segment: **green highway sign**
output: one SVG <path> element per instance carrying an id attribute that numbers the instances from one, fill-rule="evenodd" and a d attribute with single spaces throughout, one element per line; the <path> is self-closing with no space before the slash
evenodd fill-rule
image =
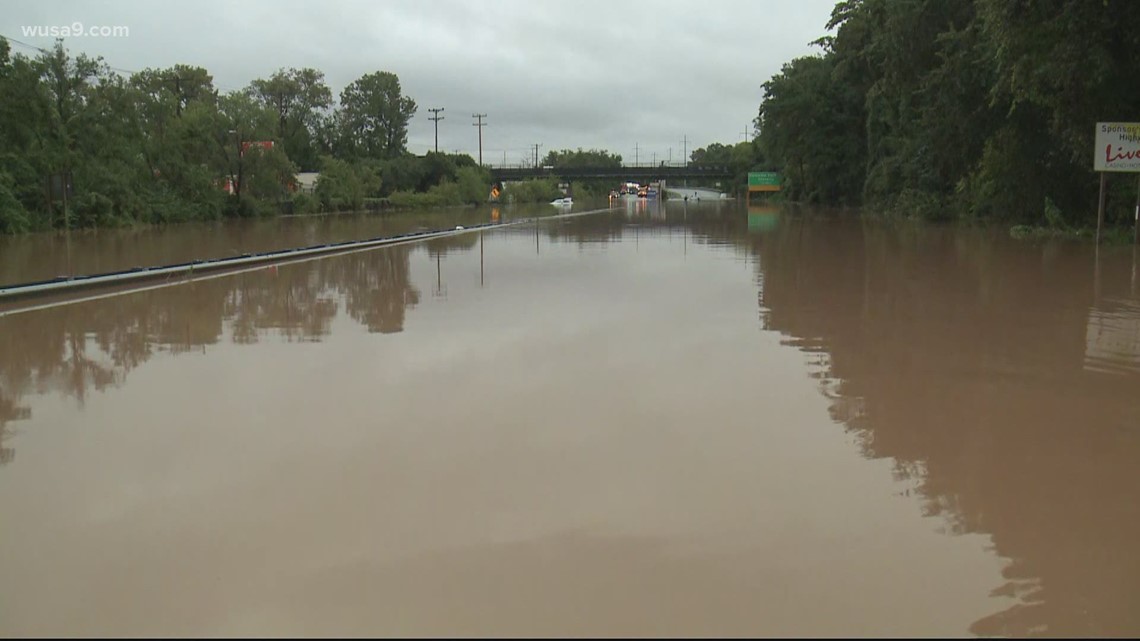
<path id="1" fill-rule="evenodd" d="M 748 182 L 749 186 L 780 186 L 780 178 L 778 173 L 772 172 L 750 172 L 748 175 Z"/>

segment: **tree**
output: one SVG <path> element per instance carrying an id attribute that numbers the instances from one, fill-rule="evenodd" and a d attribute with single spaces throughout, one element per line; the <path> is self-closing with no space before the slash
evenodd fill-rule
<path id="1" fill-rule="evenodd" d="M 837 4 L 826 27 L 836 33 L 818 40 L 824 55 L 793 60 L 767 83 L 757 122 L 763 150 L 785 172 L 785 187 L 793 198 L 832 203 L 863 201 L 880 209 L 921 216 L 974 215 L 1062 225 L 1088 224 L 1095 210 L 1096 180 L 1088 160 L 1096 121 L 1133 121 L 1140 88 L 1133 80 L 1140 71 L 1140 34 L 1131 26 L 1140 20 L 1140 4 L 1134 2 L 1067 0 L 846 0 Z M 1109 219 L 1125 220 L 1130 203 L 1109 193 Z"/>
<path id="2" fill-rule="evenodd" d="M 382 179 L 381 195 L 386 197 L 397 191 L 415 191 L 423 182 L 423 176 L 426 170 L 419 158 L 409 153 L 404 153 L 397 157 L 379 162 Z"/>
<path id="3" fill-rule="evenodd" d="M 416 191 L 425 192 L 431 187 L 440 184 L 445 181 L 454 181 L 456 177 L 457 166 L 453 156 L 448 154 L 435 152 L 427 152 L 423 158 L 418 160 L 422 169 Z"/>
<path id="4" fill-rule="evenodd" d="M 215 131 L 214 138 L 217 144 L 218 157 L 222 159 L 228 171 L 238 208 L 242 207 L 242 190 L 244 185 L 245 171 L 244 153 L 248 143 L 271 141 L 276 122 L 274 114 L 254 99 L 249 90 L 232 92 L 222 97 L 219 101 L 222 128 Z"/>
<path id="5" fill-rule="evenodd" d="M 858 202 L 863 173 L 862 142 L 863 124 L 853 116 L 859 112 L 851 103 L 857 98 L 831 81 L 835 63 L 831 57 L 809 56 L 796 59 L 784 65 L 781 72 L 763 85 L 765 96 L 756 122 L 764 154 L 783 167 L 786 189 L 791 197 L 813 202 Z"/>
<path id="6" fill-rule="evenodd" d="M 586 150 L 579 148 L 574 151 L 566 149 L 559 151 L 550 150 L 542 161 L 542 166 L 550 166 L 558 168 L 591 167 L 621 168 L 622 156 L 603 150 L 594 149 Z"/>
<path id="7" fill-rule="evenodd" d="M 49 128 L 49 102 L 41 82 L 38 65 L 23 55 L 11 56 L 8 41 L 0 38 L 0 233 L 29 230 L 36 223 L 31 211 L 43 207 L 43 170 L 44 146 L 43 133 Z"/>
<path id="8" fill-rule="evenodd" d="M 212 77 L 204 68 L 179 64 L 167 69 L 146 69 L 133 75 L 131 79 L 131 85 L 143 93 L 150 104 L 167 106 L 176 118 L 181 116 L 183 110 L 193 101 L 216 101 L 217 96 Z M 154 116 L 163 116 L 170 112 L 163 110 L 154 110 Z"/>
<path id="9" fill-rule="evenodd" d="M 564 149 L 560 151 L 550 150 L 543 160 L 541 165 L 559 168 L 601 167 L 606 168 L 620 168 L 622 164 L 622 157 L 604 150 L 594 149 L 585 150 L 579 148 L 575 150 Z M 613 182 L 607 179 L 586 179 L 577 181 L 573 185 L 574 191 L 579 194 L 594 196 L 604 196 L 615 187 Z M 545 194 L 536 197 L 540 200 L 545 199 Z M 528 194 L 523 198 L 530 198 Z M 553 197 L 559 197 L 560 193 Z"/>
<path id="10" fill-rule="evenodd" d="M 404 152 L 407 139 L 407 125 L 417 108 L 415 101 L 402 95 L 398 77 L 394 73 L 380 71 L 365 75 L 348 85 L 341 94 L 341 107 L 338 113 L 338 126 L 340 142 L 346 155 L 382 159 L 395 158 Z"/>
<path id="11" fill-rule="evenodd" d="M 297 69 L 291 68 L 287 70 L 281 69 L 268 79 L 256 79 L 251 84 L 252 95 L 267 108 L 273 110 L 277 115 L 276 137 L 284 144 L 287 155 L 308 170 L 317 169 L 319 158 L 313 141 L 321 121 L 321 116 L 332 104 L 331 92 L 325 83 L 323 72 L 311 68 Z"/>
<path id="12" fill-rule="evenodd" d="M 327 156 L 322 158 L 321 172 L 316 184 L 315 193 L 323 208 L 330 211 L 343 210 L 360 210 L 364 208 L 364 199 L 377 195 L 381 185 L 381 176 L 375 168 L 363 162 L 354 163 Z"/>

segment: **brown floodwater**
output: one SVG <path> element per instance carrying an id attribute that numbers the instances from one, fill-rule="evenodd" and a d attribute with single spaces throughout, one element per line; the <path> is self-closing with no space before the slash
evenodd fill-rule
<path id="1" fill-rule="evenodd" d="M 367 239 L 420 231 L 451 229 L 457 226 L 558 214 L 557 208 L 542 204 L 492 208 L 451 208 L 427 212 L 401 211 L 378 215 L 347 214 L 324 216 L 297 216 L 125 229 L 101 229 L 16 236 L 0 236 L 0 286 L 56 278 L 213 259 L 345 241 Z"/>
<path id="2" fill-rule="evenodd" d="M 631 203 L 625 209 L 330 257 L 36 309 L 0 305 L 0 636 L 43 635 L 724 635 L 1124 636 L 1140 634 L 1140 294 L 1133 249 L 1013 241 L 1000 230 L 878 222 L 809 211 L 717 203 L 663 208 Z M 246 248 L 381 234 L 383 220 L 339 219 L 271 223 L 158 231 L 115 259 L 73 240 L 71 259 L 89 267 L 165 256 L 245 233 Z M 0 245 L 0 283 L 60 270 L 43 237 L 23 237 Z"/>

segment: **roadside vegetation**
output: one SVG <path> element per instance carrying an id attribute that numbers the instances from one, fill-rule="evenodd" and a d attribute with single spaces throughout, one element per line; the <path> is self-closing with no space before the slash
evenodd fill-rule
<path id="1" fill-rule="evenodd" d="M 390 206 L 449 206 L 486 201 L 491 176 L 468 155 L 430 153 L 417 157 L 406 150 L 408 122 L 418 109 L 414 100 L 403 95 L 397 75 L 383 71 L 366 74 L 347 86 L 336 101 L 318 69 L 282 69 L 239 90 L 220 92 L 207 69 L 182 65 L 124 75 L 97 58 L 70 54 L 61 42 L 34 57 L 12 52 L 9 42 L 0 37 L 0 233 L 67 228 L 150 224 L 296 213 L 369 209 Z M 321 172 L 309 194 L 295 178 L 299 172 Z"/>
<path id="2" fill-rule="evenodd" d="M 1123 0 L 1049 0 L 1037 3 L 1020 0 L 846 0 L 835 5 L 825 36 L 816 41 L 821 53 L 792 60 L 763 85 L 764 97 L 755 123 L 761 154 L 782 174 L 786 196 L 797 201 L 833 205 L 862 205 L 864 210 L 929 219 L 967 219 L 1008 223 L 1021 238 L 1045 234 L 1079 236 L 1096 225 L 1099 178 L 1092 168 L 1095 123 L 1140 121 L 1140 30 L 1140 3 Z M 1138 184 L 1135 175 L 1114 175 L 1108 180 L 1106 223 L 1123 228 L 1131 225 Z"/>

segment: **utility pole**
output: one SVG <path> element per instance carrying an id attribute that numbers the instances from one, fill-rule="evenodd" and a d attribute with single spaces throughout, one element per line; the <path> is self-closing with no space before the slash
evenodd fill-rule
<path id="1" fill-rule="evenodd" d="M 535 149 L 534 156 L 534 163 L 535 169 L 539 167 L 538 153 L 541 143 L 537 143 L 533 145 Z"/>
<path id="2" fill-rule="evenodd" d="M 239 207 L 241 203 L 241 191 L 243 179 L 243 161 L 242 134 L 239 128 L 234 130 L 229 130 L 229 133 L 234 135 L 237 155 L 237 167 L 236 184 L 232 185 Z"/>
<path id="3" fill-rule="evenodd" d="M 743 142 L 748 142 L 748 130 L 746 126 L 742 132 L 743 136 Z"/>
<path id="4" fill-rule="evenodd" d="M 652 164 L 655 168 L 656 166 L 656 152 L 653 152 L 652 157 Z"/>
<path id="5" fill-rule="evenodd" d="M 1134 244 L 1140 244 L 1140 175 L 1137 176 L 1137 192 L 1135 210 L 1134 235 Z"/>
<path id="6" fill-rule="evenodd" d="M 427 110 L 435 114 L 431 117 L 428 118 L 435 123 L 435 152 L 438 153 L 438 121 L 444 119 L 444 117 L 437 115 L 445 109 L 443 108 L 430 108 Z"/>
<path id="7" fill-rule="evenodd" d="M 482 167 L 482 129 L 485 124 L 482 119 L 488 115 L 484 114 L 473 114 L 472 117 L 477 119 L 477 122 L 472 125 L 478 127 L 479 139 L 479 150 L 478 154 L 479 166 Z"/>
<path id="8" fill-rule="evenodd" d="M 683 149 L 683 157 L 684 165 L 686 168 L 688 163 L 687 142 L 687 133 L 682 141 L 684 146 Z"/>
<path id="9" fill-rule="evenodd" d="M 669 147 L 668 152 L 668 156 L 669 158 L 668 163 L 671 167 L 672 163 L 672 149 L 673 148 Z"/>
<path id="10" fill-rule="evenodd" d="M 635 142 L 635 166 L 638 166 L 639 162 L 639 147 L 638 143 Z"/>

